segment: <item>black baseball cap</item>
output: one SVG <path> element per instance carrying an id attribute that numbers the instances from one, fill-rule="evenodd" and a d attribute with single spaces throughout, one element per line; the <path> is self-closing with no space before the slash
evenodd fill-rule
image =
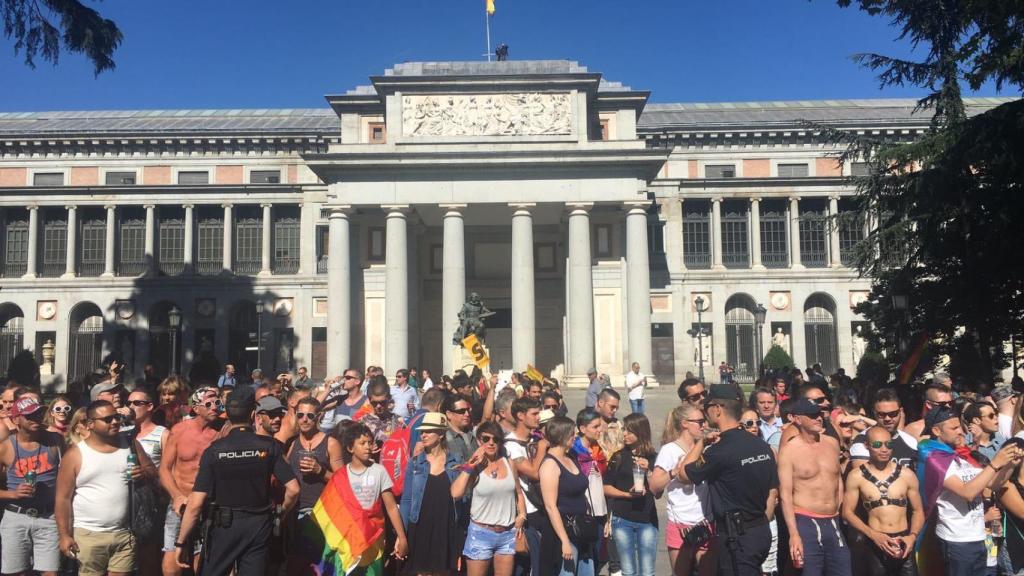
<path id="1" fill-rule="evenodd" d="M 936 409 L 929 412 L 925 418 L 925 423 L 926 431 L 930 431 L 935 426 L 947 420 L 958 417 L 955 411 L 944 406 L 941 406 Z"/>
<path id="2" fill-rule="evenodd" d="M 788 413 L 792 416 L 798 416 L 819 417 L 821 414 L 821 407 L 813 401 L 805 398 L 801 398 L 792 406 L 790 408 Z"/>
<path id="3" fill-rule="evenodd" d="M 716 400 L 732 400 L 730 401 L 740 400 L 741 397 L 738 389 L 735 385 L 727 384 L 714 384 L 709 387 L 707 396 L 705 400 L 706 404 Z"/>

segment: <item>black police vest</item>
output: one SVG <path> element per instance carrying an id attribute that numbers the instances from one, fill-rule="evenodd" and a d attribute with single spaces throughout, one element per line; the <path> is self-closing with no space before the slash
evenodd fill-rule
<path id="1" fill-rule="evenodd" d="M 281 458 L 281 451 L 277 443 L 273 438 L 257 435 L 248 427 L 238 427 L 231 430 L 226 437 L 214 441 L 208 449 L 212 455 L 213 498 L 217 506 L 250 511 L 265 511 L 270 509 L 271 498 L 270 491 L 271 478 L 277 459 Z"/>

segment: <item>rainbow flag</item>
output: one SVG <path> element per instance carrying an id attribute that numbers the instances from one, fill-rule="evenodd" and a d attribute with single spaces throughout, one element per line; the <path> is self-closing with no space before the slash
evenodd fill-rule
<path id="1" fill-rule="evenodd" d="M 351 487 L 346 466 L 334 474 L 315 505 L 312 514 L 315 526 L 319 528 L 324 545 L 321 559 L 316 572 L 322 576 L 340 576 L 349 574 L 358 568 L 364 568 L 366 576 L 383 576 L 383 556 L 385 541 L 382 503 L 379 497 L 371 510 L 364 510 L 356 499 Z"/>
<path id="2" fill-rule="evenodd" d="M 899 370 L 897 378 L 897 384 L 904 385 L 910 382 L 919 364 L 922 359 L 929 340 L 927 332 L 920 332 L 917 336 L 914 347 L 911 352 L 902 364 Z"/>

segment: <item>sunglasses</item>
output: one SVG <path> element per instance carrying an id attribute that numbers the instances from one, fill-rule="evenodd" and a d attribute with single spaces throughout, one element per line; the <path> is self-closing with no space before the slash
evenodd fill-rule
<path id="1" fill-rule="evenodd" d="M 274 419 L 283 418 L 284 414 L 284 411 L 277 410 L 270 412 L 261 412 L 258 414 L 264 415 L 270 418 L 270 419 Z"/>
<path id="2" fill-rule="evenodd" d="M 138 407 L 150 405 L 152 404 L 152 402 L 145 400 L 134 400 L 130 401 L 130 403 L 131 407 L 132 406 Z"/>
<path id="3" fill-rule="evenodd" d="M 296 418 L 300 420 L 304 419 L 315 420 L 317 416 L 316 413 L 312 413 L 296 412 Z"/>
<path id="4" fill-rule="evenodd" d="M 871 448 L 877 449 L 881 449 L 883 446 L 888 449 L 891 449 L 893 445 L 893 440 L 885 441 L 876 441 L 878 440 L 869 442 Z"/>
<path id="5" fill-rule="evenodd" d="M 70 405 L 66 405 L 62 406 L 56 406 L 51 409 L 52 412 L 65 414 L 70 413 L 72 409 Z"/>
<path id="6" fill-rule="evenodd" d="M 950 408 L 954 405 L 952 401 L 945 401 L 937 402 L 927 401 L 930 405 L 937 408 L 940 407 Z"/>
<path id="7" fill-rule="evenodd" d="M 828 401 L 827 397 L 822 396 L 822 397 L 810 399 L 809 400 L 814 403 L 820 406 L 821 405 L 828 403 Z"/>
<path id="8" fill-rule="evenodd" d="M 449 412 L 461 415 L 465 415 L 469 412 L 470 408 L 461 408 L 457 409 L 453 409 L 449 410 Z"/>
<path id="9" fill-rule="evenodd" d="M 546 404 L 545 406 L 544 404 L 544 409 L 555 410 L 557 410 L 559 406 L 558 404 Z"/>
<path id="10" fill-rule="evenodd" d="M 374 401 L 372 400 L 371 399 L 370 404 L 374 407 L 386 406 L 390 401 L 391 400 L 378 400 Z"/>
<path id="11" fill-rule="evenodd" d="M 900 412 L 899 408 L 898 410 L 886 412 L 880 411 L 876 411 L 876 416 L 879 418 L 893 419 L 898 418 Z"/>
<path id="12" fill-rule="evenodd" d="M 685 397 L 687 401 L 696 402 L 706 398 L 707 394 L 706 390 L 698 393 L 696 393 Z"/>
<path id="13" fill-rule="evenodd" d="M 205 402 L 202 404 L 205 408 L 210 409 L 211 409 L 216 406 L 217 407 L 221 406 L 222 402 L 218 399 L 219 400 L 214 400 Z"/>
<path id="14" fill-rule="evenodd" d="M 479 439 L 482 444 L 497 443 L 497 439 L 493 435 L 487 434 L 482 434 Z"/>
<path id="15" fill-rule="evenodd" d="M 94 421 L 100 420 L 108 424 L 115 422 L 119 423 L 123 420 L 123 416 L 120 414 L 114 414 L 102 417 L 97 417 L 90 419 Z"/>
<path id="16" fill-rule="evenodd" d="M 754 420 L 746 420 L 741 423 L 743 427 L 747 428 L 751 428 L 756 426 L 758 421 Z"/>
<path id="17" fill-rule="evenodd" d="M 344 374 L 343 379 L 348 380 L 358 380 L 359 378 L 355 376 L 349 375 L 345 375 Z"/>
<path id="18" fill-rule="evenodd" d="M 853 426 L 854 422 L 853 421 L 850 421 L 846 422 L 839 422 L 839 426 L 842 428 L 849 428 Z"/>
<path id="19" fill-rule="evenodd" d="M 706 418 L 702 418 L 698 419 L 687 419 L 684 421 L 696 424 L 699 426 L 703 426 L 706 422 Z"/>

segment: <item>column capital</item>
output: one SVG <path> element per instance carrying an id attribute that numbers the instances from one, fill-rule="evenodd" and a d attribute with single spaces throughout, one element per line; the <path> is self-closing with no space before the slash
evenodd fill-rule
<path id="1" fill-rule="evenodd" d="M 801 197 L 796 195 L 792 195 L 787 197 L 790 202 L 797 201 L 797 202 L 801 200 Z"/>
<path id="2" fill-rule="evenodd" d="M 571 213 L 580 212 L 588 213 L 593 208 L 594 204 L 593 202 L 580 202 L 576 203 L 568 202 L 565 205 L 566 209 Z"/>
<path id="3" fill-rule="evenodd" d="M 722 202 L 724 198 L 720 196 L 710 198 L 711 203 L 720 203 Z"/>
<path id="4" fill-rule="evenodd" d="M 65 208 L 66 210 L 71 211 L 77 210 L 77 205 L 66 205 Z"/>
<path id="5" fill-rule="evenodd" d="M 155 209 L 155 205 L 151 203 L 150 204 L 146 204 L 142 206 L 147 210 L 151 210 Z"/>
<path id="6" fill-rule="evenodd" d="M 380 205 L 381 209 L 388 213 L 389 218 L 393 214 L 402 214 L 403 216 L 411 211 L 410 205 L 406 204 L 397 204 L 395 205 Z"/>
<path id="7" fill-rule="evenodd" d="M 342 205 L 338 206 L 331 206 L 329 209 L 329 213 L 328 218 L 348 218 L 348 216 L 352 211 L 352 207 L 349 205 Z"/>
<path id="8" fill-rule="evenodd" d="M 37 204 L 33 203 L 26 205 L 27 210 L 33 211 L 37 210 L 41 207 Z"/>
<path id="9" fill-rule="evenodd" d="M 194 209 L 194 204 L 190 203 L 186 203 L 181 206 L 185 209 Z"/>
<path id="10" fill-rule="evenodd" d="M 645 213 L 652 203 L 648 201 L 630 200 L 632 201 L 626 201 L 622 203 L 624 211 L 631 212 L 634 210 L 640 210 Z"/>
<path id="11" fill-rule="evenodd" d="M 751 202 L 758 202 L 762 201 L 762 197 L 758 196 L 752 196 L 747 199 Z"/>
<path id="12" fill-rule="evenodd" d="M 521 211 L 529 211 L 537 207 L 536 203 L 523 202 L 525 203 L 509 203 L 507 206 L 518 212 Z"/>
<path id="13" fill-rule="evenodd" d="M 102 207 L 105 209 L 109 211 L 111 210 L 115 210 L 117 207 L 117 205 L 113 204 L 106 204 Z"/>
<path id="14" fill-rule="evenodd" d="M 453 212 L 460 212 L 468 207 L 468 204 L 462 203 L 447 203 L 445 204 L 438 204 L 438 207 L 446 211 Z"/>
<path id="15" fill-rule="evenodd" d="M 273 203 L 265 202 L 261 202 L 263 203 L 260 203 L 261 208 L 267 209 L 265 208 L 271 208 L 273 205 Z"/>
<path id="16" fill-rule="evenodd" d="M 222 202 L 221 207 L 227 209 L 233 208 L 233 203 L 227 202 L 229 203 L 223 203 Z"/>
<path id="17" fill-rule="evenodd" d="M 840 200 L 841 196 L 838 194 L 831 194 L 833 195 L 829 195 L 828 198 L 831 201 L 836 201 Z"/>

